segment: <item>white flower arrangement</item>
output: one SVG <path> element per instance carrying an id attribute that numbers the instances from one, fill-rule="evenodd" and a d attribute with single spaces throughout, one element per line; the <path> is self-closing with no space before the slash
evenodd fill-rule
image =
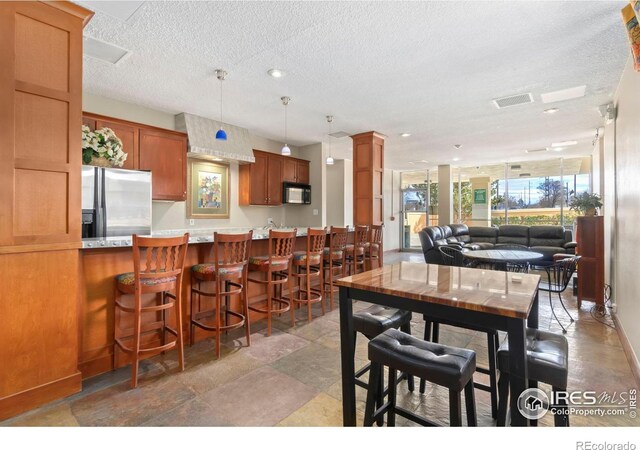
<path id="1" fill-rule="evenodd" d="M 128 154 L 123 151 L 122 141 L 116 135 L 112 129 L 106 127 L 92 132 L 88 126 L 82 125 L 82 139 L 83 163 L 90 164 L 94 158 L 104 158 L 113 166 L 122 167 L 127 158 Z"/>

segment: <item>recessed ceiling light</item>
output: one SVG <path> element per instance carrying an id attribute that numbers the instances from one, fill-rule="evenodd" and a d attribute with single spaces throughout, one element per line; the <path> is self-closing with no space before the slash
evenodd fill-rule
<path id="1" fill-rule="evenodd" d="M 525 153 L 530 153 L 545 152 L 549 150 L 546 148 L 540 148 L 538 149 L 533 149 L 525 150 Z"/>
<path id="2" fill-rule="evenodd" d="M 576 145 L 577 143 L 577 141 L 565 141 L 561 142 L 551 143 L 552 147 L 563 147 L 567 146 Z"/>
<path id="3" fill-rule="evenodd" d="M 551 150 L 558 152 L 562 151 L 566 148 L 562 147 L 552 147 Z"/>
<path id="4" fill-rule="evenodd" d="M 550 109 L 545 109 L 543 112 L 547 114 L 553 114 L 559 111 L 559 108 L 548 108 Z"/>
<path id="5" fill-rule="evenodd" d="M 407 137 L 411 136 L 411 133 L 405 133 L 407 132 L 403 133 L 399 136 L 403 137 Z"/>
<path id="6" fill-rule="evenodd" d="M 462 158 L 457 157 L 455 157 L 451 159 L 455 162 L 462 160 L 460 159 Z"/>
<path id="7" fill-rule="evenodd" d="M 273 68 L 275 69 L 269 69 L 267 73 L 271 76 L 275 78 L 280 78 L 284 76 L 285 74 L 283 70 L 277 69 Z"/>

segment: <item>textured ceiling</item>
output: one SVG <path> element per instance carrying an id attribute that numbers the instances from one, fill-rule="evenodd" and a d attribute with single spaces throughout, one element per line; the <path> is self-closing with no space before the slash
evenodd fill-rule
<path id="1" fill-rule="evenodd" d="M 387 135 L 385 165 L 396 170 L 418 169 L 411 161 L 428 160 L 424 167 L 440 164 L 471 165 L 544 158 L 549 154 L 526 154 L 523 150 L 549 146 L 553 142 L 577 139 L 580 143 L 562 152 L 568 156 L 589 154 L 595 129 L 603 124 L 596 107 L 611 100 L 629 53 L 619 10 L 626 2 L 145 2 L 125 21 L 99 11 L 86 28 L 85 34 L 127 48 L 134 53 L 117 67 L 85 56 L 84 87 L 89 92 L 173 113 L 186 112 L 219 119 L 219 86 L 213 70 L 223 68 L 230 72 L 224 84 L 224 121 L 247 128 L 258 135 L 282 141 L 284 114 L 280 96 L 290 96 L 288 142 L 300 146 L 328 139 L 325 115 L 334 114 L 333 130 L 353 133 L 374 130 Z M 586 97 L 543 105 L 539 94 L 586 84 Z M 534 103 L 497 110 L 491 99 L 531 91 Z M 350 138 L 333 139 L 334 158 L 350 158 Z M 285 78 L 273 79 L 265 73 L 274 66 L 287 72 Z M 561 110 L 552 116 L 541 112 L 552 106 Z M 407 139 L 398 136 L 405 131 L 412 134 Z"/>

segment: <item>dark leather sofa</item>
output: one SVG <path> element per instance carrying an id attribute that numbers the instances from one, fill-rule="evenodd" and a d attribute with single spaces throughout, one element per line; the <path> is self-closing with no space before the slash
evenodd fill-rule
<path id="1" fill-rule="evenodd" d="M 511 245 L 521 245 L 533 251 L 543 254 L 542 262 L 553 262 L 553 254 L 560 253 L 574 254 L 576 243 L 572 241 L 572 233 L 561 226 L 540 226 L 506 225 L 498 227 L 469 227 L 463 224 L 453 224 L 449 225 L 427 227 L 420 231 L 419 235 L 426 263 L 441 264 L 443 261 L 438 247 L 445 245 L 453 245 L 464 251 L 498 248 Z"/>

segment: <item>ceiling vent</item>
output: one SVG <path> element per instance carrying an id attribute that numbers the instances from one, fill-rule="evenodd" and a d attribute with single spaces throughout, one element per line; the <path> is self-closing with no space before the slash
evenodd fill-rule
<path id="1" fill-rule="evenodd" d="M 531 103 L 533 102 L 533 98 L 531 93 L 527 93 L 523 94 L 520 94 L 512 96 L 495 99 L 493 99 L 494 105 L 499 109 L 517 105 Z"/>
<path id="2" fill-rule="evenodd" d="M 118 46 L 87 36 L 83 36 L 83 55 L 106 62 L 114 65 L 118 65 L 128 57 L 132 52 Z"/>
<path id="3" fill-rule="evenodd" d="M 537 149 L 525 150 L 526 153 L 530 153 L 545 152 L 549 150 L 546 148 L 541 148 Z"/>
<path id="4" fill-rule="evenodd" d="M 521 165 L 511 165 L 510 168 L 512 170 L 519 170 L 521 169 Z"/>
<path id="5" fill-rule="evenodd" d="M 345 137 L 350 136 L 350 134 L 343 131 L 337 131 L 339 132 L 330 133 L 329 135 L 335 138 L 341 138 Z"/>

